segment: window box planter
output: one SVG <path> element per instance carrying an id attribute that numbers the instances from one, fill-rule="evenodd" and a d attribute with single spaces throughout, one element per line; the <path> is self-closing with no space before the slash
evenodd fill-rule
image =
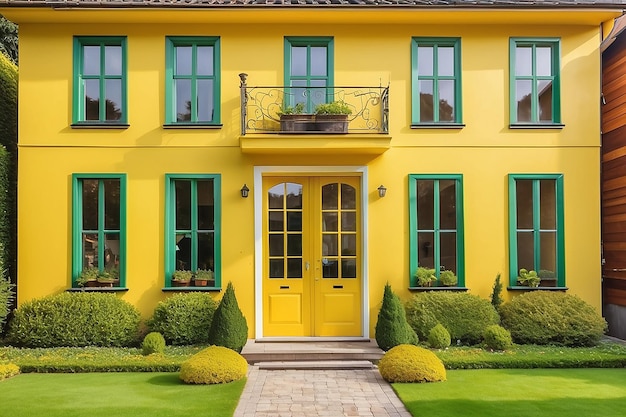
<path id="1" fill-rule="evenodd" d="M 348 133 L 348 114 L 319 114 L 315 116 L 315 130 L 323 132 L 342 133 Z"/>
<path id="2" fill-rule="evenodd" d="M 311 114 L 284 114 L 280 116 L 280 128 L 281 132 L 300 132 L 316 130 L 315 127 L 315 115 Z"/>

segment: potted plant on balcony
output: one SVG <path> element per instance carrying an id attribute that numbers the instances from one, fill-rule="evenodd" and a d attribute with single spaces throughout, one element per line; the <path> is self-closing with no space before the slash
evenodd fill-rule
<path id="1" fill-rule="evenodd" d="M 191 271 L 185 270 L 177 270 L 172 273 L 172 285 L 178 287 L 184 287 L 189 286 L 193 275 Z"/>
<path id="2" fill-rule="evenodd" d="M 198 269 L 194 274 L 194 286 L 214 286 L 214 275 L 212 270 Z"/>
<path id="3" fill-rule="evenodd" d="M 342 133 L 348 133 L 348 117 L 352 112 L 351 108 L 344 101 L 334 101 L 329 103 L 324 103 L 317 106 L 315 110 L 315 119 L 316 129 L 323 132 Z"/>
<path id="4" fill-rule="evenodd" d="M 433 283 L 437 279 L 435 275 L 435 269 L 428 268 L 419 266 L 414 276 L 416 277 L 418 286 L 423 287 L 431 287 Z"/>
<path id="5" fill-rule="evenodd" d="M 280 122 L 280 132 L 297 132 L 311 130 L 315 117 L 313 114 L 305 114 L 305 104 L 303 101 L 292 106 L 285 106 L 282 111 L 279 112 Z"/>

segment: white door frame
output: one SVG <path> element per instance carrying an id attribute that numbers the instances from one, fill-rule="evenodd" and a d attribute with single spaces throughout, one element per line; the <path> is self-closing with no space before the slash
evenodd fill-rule
<path id="1" fill-rule="evenodd" d="M 362 279 L 361 298 L 362 314 L 361 321 L 362 325 L 361 332 L 361 337 L 355 337 L 358 339 L 369 336 L 369 316 L 368 251 L 368 227 L 368 208 L 367 199 L 368 170 L 367 166 L 254 166 L 254 188 L 253 192 L 254 204 L 254 222 L 255 244 L 254 269 L 255 293 L 255 339 L 263 338 L 263 220 L 263 175 L 268 174 L 284 175 L 303 174 L 319 175 L 324 174 L 333 174 L 340 175 L 348 173 L 356 173 L 360 175 L 361 197 L 361 263 Z"/>

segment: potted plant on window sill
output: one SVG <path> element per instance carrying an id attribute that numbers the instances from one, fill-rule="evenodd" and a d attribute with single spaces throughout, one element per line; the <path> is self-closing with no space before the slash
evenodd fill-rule
<path id="1" fill-rule="evenodd" d="M 98 286 L 103 287 L 112 287 L 119 282 L 119 275 L 117 269 L 112 268 L 110 269 L 105 269 L 98 272 L 97 280 Z"/>
<path id="2" fill-rule="evenodd" d="M 280 132 L 298 132 L 311 130 L 316 116 L 312 114 L 304 114 L 305 107 L 305 103 L 301 102 L 293 106 L 286 106 L 283 110 L 279 112 L 280 122 Z"/>
<path id="3" fill-rule="evenodd" d="M 177 270 L 172 273 L 172 285 L 176 287 L 184 287 L 189 286 L 192 278 L 192 272 L 187 270 Z"/>
<path id="4" fill-rule="evenodd" d="M 324 132 L 341 133 L 348 133 L 348 117 L 352 112 L 351 108 L 343 101 L 334 101 L 329 103 L 324 103 L 317 106 L 315 110 L 315 120 L 316 130 Z"/>
<path id="5" fill-rule="evenodd" d="M 523 268 L 519 270 L 519 276 L 517 277 L 517 281 L 520 285 L 535 288 L 539 286 L 541 279 L 538 275 L 536 271 L 532 270 L 529 271 Z"/>
<path id="6" fill-rule="evenodd" d="M 442 271 L 441 270 L 439 279 L 442 286 L 451 287 L 456 286 L 458 281 L 458 279 L 454 272 L 449 270 L 444 270 L 446 271 Z"/>
<path id="7" fill-rule="evenodd" d="M 76 284 L 80 287 L 97 287 L 97 280 L 99 272 L 98 268 L 93 267 L 89 267 L 82 270 L 79 276 L 76 281 Z"/>
<path id="8" fill-rule="evenodd" d="M 194 286 L 200 287 L 203 286 L 214 286 L 214 274 L 212 270 L 198 269 L 194 275 Z"/>
<path id="9" fill-rule="evenodd" d="M 415 276 L 417 280 L 417 285 L 421 287 L 431 287 L 436 280 L 437 279 L 435 275 L 435 269 L 428 268 L 424 267 L 418 267 Z"/>

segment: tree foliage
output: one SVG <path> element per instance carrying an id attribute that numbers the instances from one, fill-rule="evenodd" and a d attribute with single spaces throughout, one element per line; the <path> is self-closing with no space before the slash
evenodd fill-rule
<path id="1" fill-rule="evenodd" d="M 0 15 L 0 51 L 15 64 L 17 65 L 18 61 L 18 26 Z"/>

